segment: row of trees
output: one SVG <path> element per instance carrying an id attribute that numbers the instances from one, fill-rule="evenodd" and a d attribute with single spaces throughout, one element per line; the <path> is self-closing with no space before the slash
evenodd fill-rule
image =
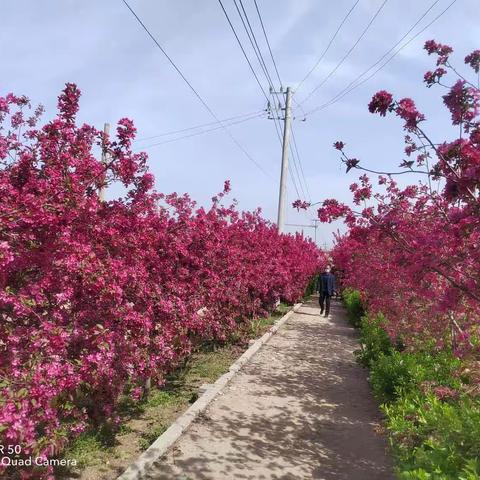
<path id="1" fill-rule="evenodd" d="M 116 420 L 117 400 L 127 392 L 138 399 L 147 380 L 161 384 L 166 374 L 203 341 L 226 341 L 245 321 L 272 310 L 277 300 L 297 301 L 323 259 L 314 244 L 300 236 L 278 235 L 275 226 L 261 218 L 260 211 L 240 212 L 225 200 L 230 188 L 228 180 L 208 209 L 198 208 L 188 195 L 164 195 L 152 190 L 154 179 L 146 167 L 147 155 L 130 150 L 136 130 L 129 119 L 120 119 L 114 140 L 89 125 L 76 126 L 75 120 L 79 105 L 80 92 L 74 84 L 67 84 L 58 101 L 59 115 L 41 128 L 36 126 L 43 110 L 32 108 L 28 99 L 10 94 L 0 100 L 0 374 L 0 444 L 21 444 L 23 455 L 53 456 L 88 424 Z M 128 189 L 125 197 L 106 202 L 99 198 L 98 190 L 119 181 Z M 102 150 L 106 163 L 97 159 Z"/>
<path id="2" fill-rule="evenodd" d="M 452 348 L 457 355 L 478 355 L 480 351 L 480 94 L 478 82 L 480 66 L 480 49 L 465 57 L 465 64 L 472 68 L 477 80 L 470 80 L 460 74 L 451 61 L 452 48 L 432 40 L 425 43 L 427 53 L 436 57 L 436 69 L 425 74 L 424 81 L 427 87 L 444 88 L 443 102 L 451 115 L 453 140 L 434 140 L 426 130 L 426 116 L 418 110 L 411 98 L 397 100 L 387 91 L 376 92 L 369 105 L 370 112 L 382 115 L 394 114 L 402 120 L 405 133 L 405 158 L 399 166 L 401 170 L 393 172 L 377 172 L 367 168 L 358 159 L 347 156 L 343 141 L 334 144 L 348 170 L 359 169 L 366 172 L 350 188 L 353 194 L 353 208 L 332 199 L 324 201 L 318 212 L 320 220 L 327 222 L 343 217 L 348 227 L 347 234 L 338 236 L 333 255 L 335 263 L 344 273 L 345 284 L 361 291 L 370 313 L 383 312 L 388 318 L 387 328 L 391 337 L 412 348 L 428 343 L 437 348 Z M 396 175 L 409 173 L 420 175 L 419 183 L 402 187 L 395 181 Z M 375 189 L 366 173 L 377 173 L 379 189 Z M 449 74 L 457 76 L 453 84 L 446 83 Z"/>

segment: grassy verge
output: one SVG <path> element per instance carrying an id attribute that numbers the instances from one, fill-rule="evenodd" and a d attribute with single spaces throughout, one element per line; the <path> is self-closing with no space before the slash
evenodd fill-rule
<path id="1" fill-rule="evenodd" d="M 404 480 L 480 480 L 480 399 L 475 377 L 478 366 L 469 361 L 456 358 L 448 351 L 433 351 L 427 348 L 412 352 L 403 351 L 401 345 L 392 345 L 383 327 L 387 321 L 381 314 L 375 318 L 358 315 L 362 311 L 359 293 L 348 291 L 344 294 L 346 307 L 355 324 L 359 325 L 361 337 L 361 348 L 357 353 L 358 361 L 370 369 L 370 383 L 375 396 L 381 401 L 392 451 L 395 458 L 398 478 Z"/>
<path id="2" fill-rule="evenodd" d="M 214 383 L 247 348 L 249 339 L 257 338 L 264 334 L 275 321 L 291 309 L 289 305 L 281 304 L 269 317 L 252 320 L 229 344 L 206 346 L 189 357 L 185 364 L 170 375 L 162 389 L 152 389 L 148 397 L 140 401 L 133 401 L 130 397 L 122 399 L 120 411 L 121 423 L 114 428 L 106 426 L 85 432 L 71 444 L 64 453 L 64 459 L 76 459 L 78 466 L 68 470 L 60 470 L 56 472 L 56 478 L 63 479 L 93 480 L 115 479 L 139 454 L 150 446 L 171 424 L 180 415 L 197 399 L 202 385 Z"/>

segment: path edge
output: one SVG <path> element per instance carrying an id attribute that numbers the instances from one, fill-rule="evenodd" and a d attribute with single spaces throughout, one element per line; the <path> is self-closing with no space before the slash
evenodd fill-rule
<path id="1" fill-rule="evenodd" d="M 304 303 L 296 303 L 292 309 L 274 323 L 266 333 L 258 339 L 229 367 L 229 371 L 220 377 L 181 415 L 171 424 L 169 428 L 152 443 L 148 449 L 144 452 L 132 463 L 127 468 L 116 480 L 140 480 L 151 466 L 166 453 L 175 442 L 180 438 L 183 433 L 192 423 L 226 387 L 229 383 L 238 373 L 244 365 L 250 361 L 259 350 L 302 305 Z"/>

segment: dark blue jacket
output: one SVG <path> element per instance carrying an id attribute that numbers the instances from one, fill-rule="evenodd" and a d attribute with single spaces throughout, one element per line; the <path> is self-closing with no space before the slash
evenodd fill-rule
<path id="1" fill-rule="evenodd" d="M 336 288 L 336 282 L 335 277 L 332 273 L 328 273 L 324 272 L 319 277 L 317 281 L 317 291 L 321 293 L 327 293 L 332 296 Z"/>

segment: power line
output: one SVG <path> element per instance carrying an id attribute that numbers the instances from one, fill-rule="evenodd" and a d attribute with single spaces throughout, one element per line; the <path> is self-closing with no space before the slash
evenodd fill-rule
<path id="1" fill-rule="evenodd" d="M 310 115 L 331 105 L 339 101 L 348 94 L 372 78 L 398 55 L 398 53 L 406 47 L 440 18 L 455 4 L 457 0 L 453 0 L 450 4 L 431 21 L 417 33 L 406 42 L 398 49 L 377 69 L 370 75 L 357 83 L 355 83 L 364 76 L 376 66 L 406 38 L 421 21 L 440 0 L 436 0 L 421 16 L 417 21 L 397 43 L 370 67 L 357 77 L 346 87 L 328 101 L 306 113 Z"/>
<path id="2" fill-rule="evenodd" d="M 276 132 L 279 142 L 281 148 L 283 144 L 281 136 L 281 129 L 279 125 L 278 110 L 276 110 L 273 114 L 272 118 L 274 122 Z M 300 197 L 300 195 L 295 178 L 294 177 L 294 173 L 289 163 L 289 173 L 292 178 L 292 182 L 294 186 L 297 193 L 297 198 L 306 198 L 305 197 L 305 192 L 303 196 L 304 197 Z M 290 150 L 292 154 L 292 157 L 297 174 L 300 187 L 302 191 L 304 191 L 301 183 L 301 179 L 295 161 L 294 153 L 290 144 Z"/>
<path id="3" fill-rule="evenodd" d="M 210 114 L 222 127 L 236 145 L 240 148 L 247 158 L 259 168 L 265 175 L 270 176 L 263 168 L 245 149 L 224 125 L 207 103 L 187 79 L 180 69 L 171 58 L 153 35 L 131 7 L 126 0 L 122 0 L 123 2 L 145 31 L 155 44 L 157 46 L 184 81 L 207 110 Z"/>
<path id="4" fill-rule="evenodd" d="M 296 89 L 297 93 L 306 80 L 313 72 L 318 66 L 321 62 L 330 48 L 333 42 L 342 28 L 344 24 L 359 2 L 361 0 L 356 0 L 352 6 L 342 20 L 337 29 L 324 50 L 319 58 L 315 64 L 300 82 Z"/>
<path id="5" fill-rule="evenodd" d="M 294 186 L 297 196 L 297 198 L 301 198 L 301 196 L 298 189 L 291 167 L 290 163 L 288 166 L 288 167 L 290 175 L 291 180 Z"/>
<path id="6" fill-rule="evenodd" d="M 237 3 L 237 0 L 233 0 L 234 3 L 248 37 L 253 50 L 264 73 L 268 84 L 269 84 L 272 95 L 275 95 L 279 101 L 280 105 L 282 101 L 278 93 L 275 88 L 274 83 L 270 74 L 266 63 L 260 48 L 254 31 L 245 8 L 244 7 L 243 0 L 239 0 L 243 14 L 241 13 Z M 283 84 L 279 76 L 280 85 Z M 278 69 L 277 72 L 278 75 Z"/>
<path id="7" fill-rule="evenodd" d="M 185 128 L 178 130 L 170 131 L 155 135 L 146 137 L 139 138 L 134 140 L 134 142 L 140 142 L 153 139 L 177 134 L 206 127 L 214 126 L 220 123 L 215 121 Z M 251 117 L 254 118 L 262 112 L 265 112 L 265 110 L 259 110 L 261 111 L 252 112 L 223 119 L 221 121 L 224 123 L 235 120 L 247 117 Z"/>
<path id="8" fill-rule="evenodd" d="M 324 79 L 324 80 L 313 89 L 299 104 L 304 104 L 314 93 L 328 81 L 340 67 L 344 62 L 350 55 L 357 46 L 368 31 L 373 23 L 384 7 L 389 0 L 384 0 L 360 35 L 352 46 L 337 64 Z"/>
<path id="9" fill-rule="evenodd" d="M 289 147 L 291 153 L 292 159 L 299 183 L 300 189 L 302 193 L 302 197 L 300 198 L 307 198 L 307 196 L 305 192 L 305 190 L 302 184 L 300 173 L 297 163 L 298 163 L 296 159 L 294 150 L 292 145 L 290 142 Z"/>
<path id="10" fill-rule="evenodd" d="M 302 176 L 306 189 L 308 196 L 309 201 L 311 202 L 311 196 L 308 187 L 308 183 L 307 183 L 303 168 L 299 151 L 293 127 L 293 123 L 292 125 L 292 134 L 294 149 L 295 149 L 298 160 L 298 162 L 300 166 Z"/>
<path id="11" fill-rule="evenodd" d="M 305 176 L 303 172 L 303 166 L 298 152 L 298 148 L 295 141 L 295 145 L 296 155 L 291 143 L 290 146 L 290 150 L 294 166 L 298 179 L 298 183 L 303 194 L 303 198 L 307 198 L 306 191 L 308 192 L 308 187 Z M 256 8 L 266 41 L 277 75 L 277 76 L 281 86 L 283 83 L 280 77 L 267 35 L 256 0 L 254 0 Z M 265 68 L 267 70 L 266 64 L 261 53 L 260 49 L 256 40 L 255 34 L 248 19 L 248 16 L 243 6 L 242 0 L 239 0 L 256 46 Z M 272 90 L 272 94 L 276 94 L 276 93 L 272 84 L 271 76 L 267 76 Z M 280 135 L 277 128 L 277 134 L 280 140 Z M 293 134 L 293 126 L 292 128 L 292 136 Z M 290 168 L 290 172 L 292 175 L 292 171 Z M 302 182 L 302 177 L 303 175 L 303 185 Z M 275 121 L 278 120 L 274 118 Z M 302 171 L 302 176 L 300 174 Z"/>
<path id="12" fill-rule="evenodd" d="M 223 4 L 221 0 L 218 1 L 221 7 L 229 25 L 246 60 L 254 77 L 268 103 L 269 100 L 268 97 L 264 90 L 262 85 L 259 80 L 257 75 L 249 59 L 241 42 L 233 25 Z"/>
<path id="13" fill-rule="evenodd" d="M 305 177 L 301 158 L 299 154 L 298 148 L 294 134 L 293 127 L 292 123 L 291 129 L 292 135 L 294 142 L 294 150 L 290 143 L 290 149 L 294 165 L 297 175 L 300 187 L 303 193 L 304 198 L 308 195 L 310 199 L 310 195 L 307 182 Z M 264 24 L 259 10 L 258 5 L 256 0 L 254 0 L 255 5 L 259 19 L 261 24 L 265 39 L 267 45 L 269 50 L 272 61 L 276 71 L 277 77 L 279 81 L 281 86 L 283 85 L 270 45 Z M 301 176 L 300 177 L 299 167 L 300 168 Z M 303 177 L 303 185 L 302 184 L 302 179 Z M 307 193 L 305 196 L 305 190 Z M 304 109 L 300 107 L 302 110 Z"/>
<path id="14" fill-rule="evenodd" d="M 234 4 L 252 48 L 262 69 L 266 79 L 269 85 L 272 96 L 277 96 L 277 100 L 279 98 L 274 86 L 273 81 L 258 42 L 253 28 L 242 0 L 238 0 L 241 7 L 238 6 L 237 0 L 233 0 Z M 249 60 L 245 50 L 221 1 L 219 0 L 225 15 L 232 30 L 253 73 L 254 71 L 253 66 Z M 295 157 L 295 153 L 290 145 L 292 157 L 298 180 L 298 183 L 303 193 L 303 199 L 306 196 Z M 278 138 L 281 146 L 282 143 L 279 129 L 277 116 L 274 111 L 273 119 Z M 298 195 L 300 196 L 298 188 L 290 166 L 290 174 L 292 177 L 292 182 Z M 277 74 L 281 85 L 282 83 L 277 68 Z M 280 109 L 282 103 L 281 99 L 279 99 L 279 103 Z M 274 107 L 276 103 L 274 100 Z M 259 78 L 255 75 L 257 79 Z"/>
<path id="15" fill-rule="evenodd" d="M 250 42 L 256 56 L 267 80 L 267 81 L 271 88 L 274 88 L 273 82 L 270 75 L 264 59 L 260 49 L 254 32 L 245 9 L 242 0 L 239 0 L 245 19 L 245 21 L 241 13 L 236 0 L 233 0 L 234 3 Z"/>
<path id="16" fill-rule="evenodd" d="M 237 3 L 237 0 L 233 0 L 235 6 L 253 50 L 262 69 L 268 84 L 269 84 L 271 93 L 276 96 L 280 104 L 282 100 L 279 97 L 273 82 L 267 66 L 263 56 L 251 24 L 246 11 L 243 4 L 243 0 L 239 0 L 243 13 L 241 13 Z M 243 15 L 245 18 L 244 20 Z"/>
<path id="17" fill-rule="evenodd" d="M 261 25 L 264 35 L 270 54 L 276 73 L 278 79 L 281 87 L 283 87 L 283 84 L 280 77 L 279 71 L 276 64 L 268 38 L 262 17 L 257 4 L 257 0 L 254 0 L 254 2 L 256 9 Z"/>
<path id="18" fill-rule="evenodd" d="M 153 147 L 170 143 L 200 135 L 208 133 L 224 128 L 224 126 L 228 126 L 228 127 L 232 126 L 252 120 L 266 115 L 263 112 L 262 114 L 258 114 L 252 117 L 231 122 L 227 124 L 217 126 L 197 132 L 194 132 L 189 134 L 159 142 L 154 143 L 143 147 L 139 147 L 140 150 L 148 149 Z"/>

